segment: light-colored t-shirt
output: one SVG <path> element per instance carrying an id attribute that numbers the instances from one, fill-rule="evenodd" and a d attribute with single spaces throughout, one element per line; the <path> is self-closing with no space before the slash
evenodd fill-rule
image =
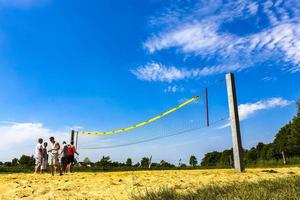
<path id="1" fill-rule="evenodd" d="M 42 157 L 42 154 L 40 154 L 40 150 L 43 150 L 43 145 L 39 143 L 36 145 L 35 152 L 35 157 L 40 158 Z"/>

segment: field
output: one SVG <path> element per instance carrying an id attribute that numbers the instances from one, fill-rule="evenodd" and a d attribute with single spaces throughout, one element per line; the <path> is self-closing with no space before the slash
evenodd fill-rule
<path id="1" fill-rule="evenodd" d="M 204 188 L 210 185 L 219 186 L 224 186 L 239 182 L 257 182 L 263 180 L 300 176 L 300 167 L 288 167 L 290 168 L 247 169 L 245 173 L 236 173 L 231 169 L 197 170 L 151 171 L 119 172 L 86 173 L 82 172 L 68 175 L 52 177 L 48 174 L 37 175 L 17 173 L 13 174 L 0 174 L 0 199 L 91 199 L 131 199 L 135 195 L 139 196 L 152 191 L 157 191 L 163 188 L 171 188 L 179 194 L 187 194 L 195 191 L 200 188 Z"/>

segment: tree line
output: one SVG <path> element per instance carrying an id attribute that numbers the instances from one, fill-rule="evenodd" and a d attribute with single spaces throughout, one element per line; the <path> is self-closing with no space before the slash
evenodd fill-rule
<path id="1" fill-rule="evenodd" d="M 143 157 L 138 163 L 133 163 L 132 159 L 128 158 L 125 162 L 112 161 L 109 156 L 102 156 L 99 161 L 93 162 L 87 157 L 81 162 L 76 162 L 74 167 L 75 171 L 109 171 L 113 170 L 120 171 L 130 170 L 163 169 L 192 168 L 196 168 L 198 163 L 197 159 L 193 154 L 189 160 L 189 165 L 182 163 L 180 158 L 179 164 L 177 166 L 166 161 L 162 160 L 158 163 L 151 161 L 153 157 Z M 19 159 L 15 158 L 8 162 L 0 162 L 0 172 L 11 172 L 15 171 L 18 172 L 29 171 L 34 167 L 35 161 L 33 156 L 22 155 Z"/>
<path id="2" fill-rule="evenodd" d="M 120 162 L 112 161 L 109 156 L 103 156 L 99 161 L 95 162 L 96 163 L 91 162 L 89 158 L 85 158 L 82 162 L 78 163 L 82 166 L 89 167 L 100 167 L 110 169 L 108 168 L 119 167 L 132 168 L 132 169 L 136 168 L 147 169 L 170 169 L 175 168 L 196 167 L 198 162 L 196 157 L 193 155 L 191 155 L 189 161 L 189 166 L 183 163 L 181 163 L 181 159 L 177 166 L 168 162 L 164 160 L 162 160 L 158 163 L 152 162 L 152 157 L 144 157 L 138 162 L 134 164 L 131 158 L 128 158 L 125 163 Z"/>

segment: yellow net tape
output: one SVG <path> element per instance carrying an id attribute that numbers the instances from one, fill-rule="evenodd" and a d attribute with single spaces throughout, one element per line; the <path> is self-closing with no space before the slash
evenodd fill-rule
<path id="1" fill-rule="evenodd" d="M 199 98 L 199 96 L 196 96 L 192 98 L 171 109 L 157 116 L 145 121 L 129 127 L 116 130 L 103 132 L 94 132 L 96 131 L 90 132 L 80 132 L 80 134 L 95 135 L 102 135 L 115 134 L 124 132 L 132 130 L 140 127 L 155 121 L 166 116 L 187 105 L 191 103 Z"/>

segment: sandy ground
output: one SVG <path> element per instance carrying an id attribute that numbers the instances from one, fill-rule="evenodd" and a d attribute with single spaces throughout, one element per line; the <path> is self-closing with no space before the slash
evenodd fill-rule
<path id="1" fill-rule="evenodd" d="M 300 175 L 300 167 L 292 167 L 290 168 L 258 169 L 247 169 L 245 173 L 236 173 L 232 170 L 197 170 L 151 171 L 129 172 L 85 173 L 76 173 L 68 175 L 51 177 L 49 174 L 36 175 L 30 174 L 0 174 L 0 199 L 89 199 L 103 199 L 108 200 L 115 199 L 119 200 L 131 198 L 132 194 L 137 194 L 145 192 L 145 190 L 156 190 L 160 187 L 172 187 L 181 192 L 187 192 L 204 186 L 210 184 L 225 184 L 237 181 L 253 181 Z"/>

